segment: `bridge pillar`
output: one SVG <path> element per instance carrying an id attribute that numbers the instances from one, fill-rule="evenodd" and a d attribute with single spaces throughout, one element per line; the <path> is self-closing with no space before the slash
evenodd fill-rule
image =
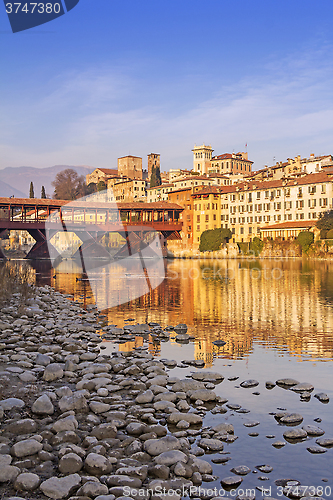
<path id="1" fill-rule="evenodd" d="M 0 249 L 0 260 L 4 259 L 5 261 L 7 258 L 4 254 L 1 248 Z M 6 232 L 6 229 L 0 229 L 0 236 Z"/>
<path id="2" fill-rule="evenodd" d="M 50 258 L 54 259 L 58 258 L 61 259 L 61 257 L 57 250 L 48 242 L 45 229 L 27 229 L 28 233 L 37 241 L 28 253 L 25 258 L 27 259 L 40 260 L 49 260 Z M 53 234 L 49 234 L 48 237 L 52 237 L 56 232 L 54 230 Z"/>

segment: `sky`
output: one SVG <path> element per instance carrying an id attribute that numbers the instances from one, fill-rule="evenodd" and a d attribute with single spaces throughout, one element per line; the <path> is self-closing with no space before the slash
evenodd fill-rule
<path id="1" fill-rule="evenodd" d="M 247 150 L 255 169 L 300 155 L 305 158 L 310 155 L 333 154 L 333 0 L 268 0 L 167 0 L 80 0 L 76 7 L 61 17 L 39 27 L 13 34 L 4 7 L 0 3 L 0 168 L 21 166 L 46 167 L 54 165 L 87 165 L 93 167 L 116 168 L 118 157 L 130 154 L 143 157 L 143 167 L 147 166 L 147 155 L 152 152 L 161 154 L 161 170 L 192 167 L 192 147 L 203 143 L 211 145 L 215 154 Z"/>

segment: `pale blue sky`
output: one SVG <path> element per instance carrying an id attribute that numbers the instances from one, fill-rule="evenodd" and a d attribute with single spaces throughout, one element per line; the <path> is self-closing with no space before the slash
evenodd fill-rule
<path id="1" fill-rule="evenodd" d="M 333 153 L 333 1 L 327 0 L 317 2 L 293 0 L 234 0 L 170 0 L 166 3 L 159 0 L 81 0 L 71 12 L 45 25 L 12 35 L 4 7 L 0 4 L 0 91 L 0 168 L 25 165 L 43 167 L 59 164 L 85 165 L 115 168 L 117 157 L 131 154 L 143 157 L 146 166 L 146 155 L 151 152 L 161 153 L 162 170 L 172 168 L 190 168 L 192 164 L 192 147 L 203 142 L 211 144 L 217 154 L 242 150 L 247 142 L 249 156 L 255 163 L 255 168 L 299 154 L 303 156 Z"/>

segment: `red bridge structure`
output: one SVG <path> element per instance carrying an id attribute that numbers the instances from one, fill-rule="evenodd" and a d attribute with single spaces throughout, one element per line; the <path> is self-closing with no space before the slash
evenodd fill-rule
<path id="1" fill-rule="evenodd" d="M 53 258 L 60 256 L 56 249 L 48 241 L 59 231 L 73 232 L 83 241 L 79 250 L 90 248 L 91 257 L 102 258 L 110 258 L 110 254 L 99 242 L 106 233 L 118 233 L 126 240 L 126 244 L 117 252 L 116 257 L 119 257 L 135 253 L 147 235 L 155 231 L 159 233 L 164 257 L 166 255 L 168 239 L 180 239 L 180 232 L 182 228 L 181 213 L 183 208 L 176 204 L 166 202 L 146 203 L 139 202 L 127 203 L 112 203 L 96 201 L 76 201 L 27 198 L 8 198 L 0 197 L 0 236 L 7 230 L 25 230 L 34 238 L 36 242 L 27 255 L 26 259 L 50 259 L 50 251 Z M 0 259 L 5 257 L 0 248 Z"/>

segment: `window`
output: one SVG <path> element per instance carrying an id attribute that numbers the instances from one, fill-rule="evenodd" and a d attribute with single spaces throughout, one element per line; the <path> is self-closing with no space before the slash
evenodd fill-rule
<path id="1" fill-rule="evenodd" d="M 197 222 L 200 222 L 200 215 L 197 215 Z"/>
<path id="2" fill-rule="evenodd" d="M 261 193 L 259 192 L 257 192 L 257 200 L 261 198 L 260 197 Z"/>
<path id="3" fill-rule="evenodd" d="M 269 196 L 269 191 L 265 191 L 265 198 L 268 198 Z"/>
<path id="4" fill-rule="evenodd" d="M 209 221 L 209 217 L 208 213 L 205 217 L 205 221 L 208 222 Z"/>

